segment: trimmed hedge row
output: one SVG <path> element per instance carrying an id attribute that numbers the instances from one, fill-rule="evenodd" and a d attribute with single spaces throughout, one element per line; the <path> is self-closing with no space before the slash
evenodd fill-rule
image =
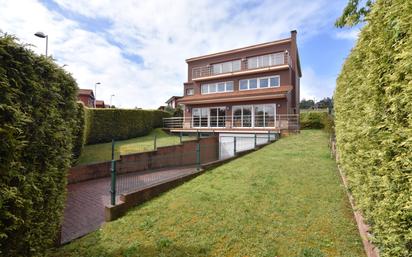
<path id="1" fill-rule="evenodd" d="M 44 256 L 45 249 L 51 246 L 57 238 L 63 211 L 66 193 L 66 173 L 72 161 L 72 148 L 73 132 L 76 125 L 76 98 L 77 85 L 73 78 L 50 59 L 43 56 L 39 57 L 19 43 L 15 38 L 5 35 L 0 35 L 0 169 L 0 256 Z"/>
<path id="2" fill-rule="evenodd" d="M 122 109 L 121 109 L 86 109 L 86 113 L 85 117 L 86 121 L 85 132 L 85 144 L 92 144 L 110 142 L 113 138 L 116 140 L 121 140 L 147 135 L 152 129 L 163 126 L 163 118 L 170 117 L 169 113 L 163 111 L 155 110 Z"/>
<path id="3" fill-rule="evenodd" d="M 377 0 L 372 6 L 370 13 L 366 15 L 366 24 L 360 34 L 357 44 L 346 61 L 338 78 L 335 96 L 335 106 L 337 149 L 340 157 L 340 163 L 348 178 L 349 184 L 358 206 L 363 212 L 372 229 L 373 240 L 377 245 L 383 257 L 412 256 L 412 1 L 396 0 L 389 1 Z"/>
<path id="4" fill-rule="evenodd" d="M 332 133 L 334 124 L 331 115 L 325 112 L 303 112 L 305 113 L 300 113 L 300 128 L 303 129 L 325 129 L 327 132 Z"/>

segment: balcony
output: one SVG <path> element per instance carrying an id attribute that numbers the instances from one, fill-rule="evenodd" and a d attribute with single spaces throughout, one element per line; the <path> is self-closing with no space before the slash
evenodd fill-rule
<path id="1" fill-rule="evenodd" d="M 299 115 L 295 114 L 281 114 L 273 116 L 254 115 L 244 116 L 209 116 L 192 118 L 194 117 L 181 117 L 163 118 L 163 128 L 171 130 L 173 132 L 235 132 L 264 133 L 268 131 L 277 131 L 284 130 L 295 131 L 299 130 Z"/>
<path id="2" fill-rule="evenodd" d="M 276 53 L 254 57 L 227 62 L 197 67 L 192 68 L 192 80 L 196 81 L 197 80 L 225 77 L 233 75 L 241 75 L 241 74 L 258 72 L 270 70 L 274 70 L 280 68 L 287 67 L 291 65 L 291 60 L 290 56 L 287 51 L 285 52 Z"/>

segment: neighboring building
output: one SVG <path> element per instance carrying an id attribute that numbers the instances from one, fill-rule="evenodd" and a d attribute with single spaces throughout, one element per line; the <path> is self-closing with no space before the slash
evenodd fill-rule
<path id="1" fill-rule="evenodd" d="M 186 60 L 188 67 L 188 80 L 184 84 L 184 96 L 177 101 L 184 106 L 184 115 L 183 122 L 180 127 L 173 125 L 171 132 L 188 131 L 212 132 L 223 133 L 265 133 L 273 131 L 279 132 L 285 130 L 290 131 L 299 129 L 299 106 L 301 70 L 296 40 L 297 32 L 292 30 L 290 38 L 275 41 L 208 55 L 191 58 Z"/>
<path id="2" fill-rule="evenodd" d="M 79 89 L 77 95 L 78 100 L 82 102 L 87 107 L 91 108 L 95 107 L 95 99 L 94 95 L 93 90 L 87 89 Z"/>
<path id="3" fill-rule="evenodd" d="M 172 96 L 172 97 L 168 99 L 165 103 L 168 105 L 166 106 L 174 109 L 178 106 L 177 101 L 183 97 L 179 96 Z"/>
<path id="4" fill-rule="evenodd" d="M 106 106 L 103 100 L 96 100 L 96 106 L 94 107 L 99 108 L 106 108 Z"/>
<path id="5" fill-rule="evenodd" d="M 158 110 L 160 110 L 164 111 L 166 107 L 167 106 L 160 106 L 159 105 Z"/>

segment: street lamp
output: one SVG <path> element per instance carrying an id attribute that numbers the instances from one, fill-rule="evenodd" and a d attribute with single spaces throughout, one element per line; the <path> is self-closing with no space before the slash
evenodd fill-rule
<path id="1" fill-rule="evenodd" d="M 110 108 L 112 108 L 112 97 L 116 95 L 112 94 L 110 98 Z"/>
<path id="2" fill-rule="evenodd" d="M 42 32 L 36 32 L 34 35 L 41 38 L 46 38 L 46 58 L 48 54 L 48 35 L 47 35 Z"/>
<path id="3" fill-rule="evenodd" d="M 96 107 L 97 93 L 97 85 L 98 85 L 102 84 L 100 82 L 96 82 L 95 84 L 95 88 L 94 97 L 95 97 L 94 102 L 94 107 Z"/>

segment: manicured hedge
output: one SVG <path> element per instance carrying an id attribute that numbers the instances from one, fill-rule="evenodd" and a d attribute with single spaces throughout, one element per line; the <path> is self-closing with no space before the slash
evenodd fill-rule
<path id="1" fill-rule="evenodd" d="M 377 0 L 373 5 L 370 13 L 366 15 L 366 23 L 361 31 L 357 44 L 346 61 L 337 81 L 337 88 L 335 94 L 336 135 L 338 152 L 340 156 L 340 163 L 348 178 L 349 184 L 357 204 L 363 212 L 371 227 L 375 242 L 380 250 L 381 256 L 399 257 L 412 256 L 412 2 L 403 0 Z"/>
<path id="2" fill-rule="evenodd" d="M 76 124 L 76 83 L 72 77 L 57 65 L 50 58 L 40 57 L 17 42 L 14 38 L 4 35 L 0 35 L 0 189 L 0 256 L 44 256 L 44 250 L 52 245 L 57 236 L 63 211 L 66 192 L 66 173 L 71 163 L 72 153 L 73 130 Z"/>
<path id="3" fill-rule="evenodd" d="M 330 115 L 326 112 L 305 112 L 300 114 L 300 128 L 303 129 L 324 129 L 329 132 L 333 132 L 333 119 L 331 115 Z"/>
<path id="4" fill-rule="evenodd" d="M 85 131 L 86 131 L 86 116 L 86 111 L 84 106 L 82 102 L 78 102 L 77 105 L 77 124 L 75 127 L 74 134 L 75 136 L 73 142 L 73 163 L 77 162 L 76 161 L 80 156 L 82 152 L 83 146 L 85 145 L 86 139 Z"/>
<path id="5" fill-rule="evenodd" d="M 88 120 L 85 133 L 86 137 L 86 144 L 92 144 L 109 142 L 113 139 L 118 140 L 122 140 L 145 135 L 149 133 L 152 129 L 163 126 L 163 117 L 170 117 L 170 114 L 166 112 L 157 110 L 122 109 L 86 109 L 87 117 Z"/>

